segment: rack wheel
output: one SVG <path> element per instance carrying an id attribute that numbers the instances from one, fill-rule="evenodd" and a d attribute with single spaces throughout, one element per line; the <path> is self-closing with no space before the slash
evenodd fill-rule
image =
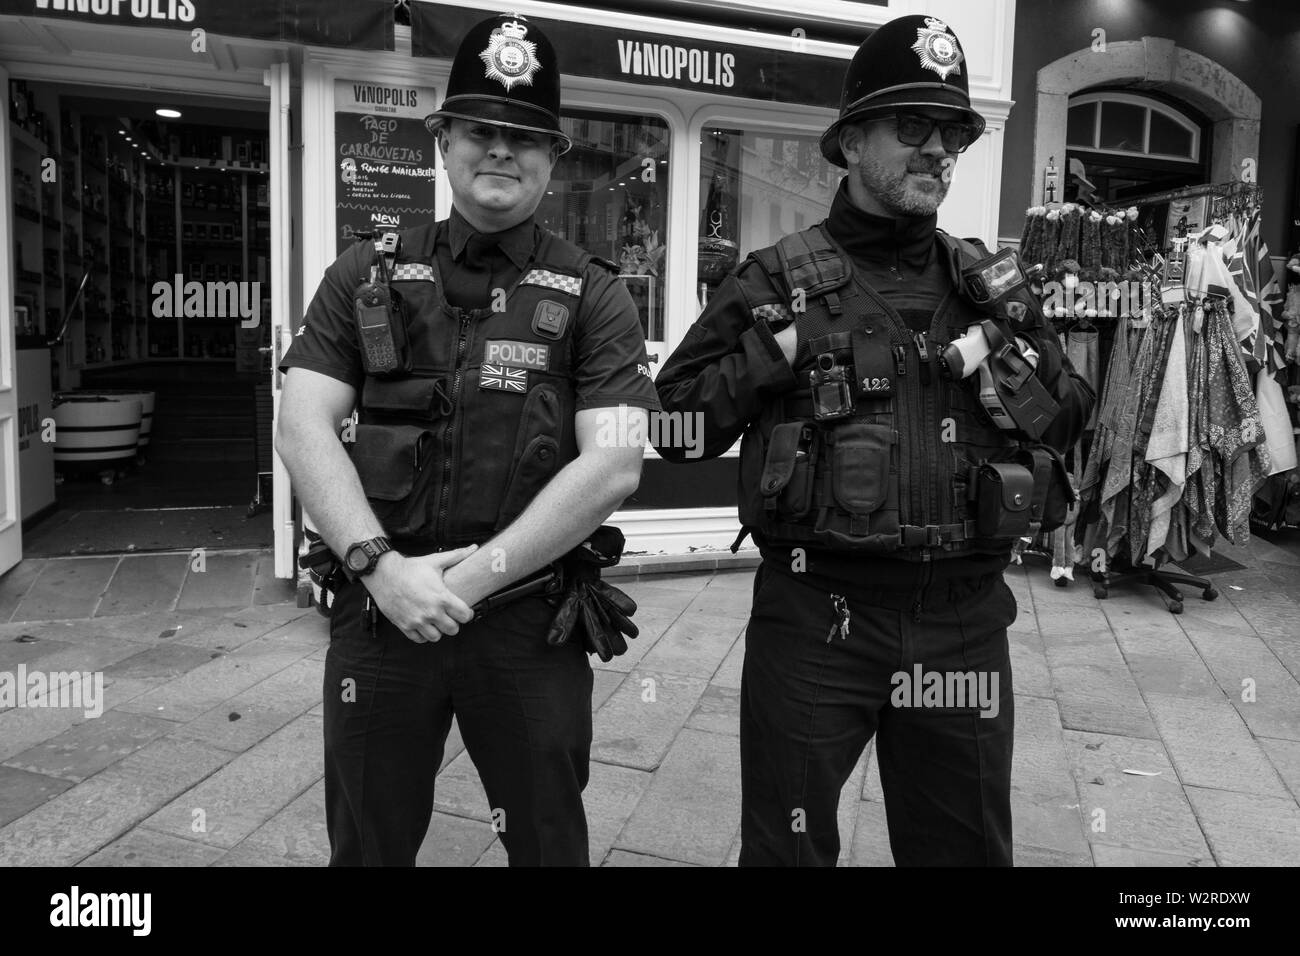
<path id="1" fill-rule="evenodd" d="M 1099 584 L 1094 584 L 1093 589 L 1095 598 L 1099 600 L 1107 599 L 1108 595 L 1108 589 L 1105 585 Z"/>
<path id="2" fill-rule="evenodd" d="M 1054 583 L 1056 587 L 1063 588 L 1068 586 L 1070 582 L 1068 579 L 1063 576 L 1056 579 Z"/>
<path id="3" fill-rule="evenodd" d="M 1219 597 L 1219 592 L 1215 587 L 1211 586 L 1204 590 L 1202 597 L 1204 601 L 1213 601 Z"/>
<path id="4" fill-rule="evenodd" d="M 99 472 L 100 481 L 105 485 L 112 485 L 117 477 L 117 474 L 115 470 L 110 469 Z"/>
<path id="5" fill-rule="evenodd" d="M 1170 602 L 1169 609 L 1170 613 L 1175 614 L 1182 614 L 1184 609 L 1182 600 L 1180 600 Z"/>

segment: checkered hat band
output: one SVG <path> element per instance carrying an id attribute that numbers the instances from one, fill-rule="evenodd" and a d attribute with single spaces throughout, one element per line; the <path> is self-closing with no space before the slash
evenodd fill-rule
<path id="1" fill-rule="evenodd" d="M 394 281 L 435 281 L 432 265 L 423 263 L 400 263 L 393 266 L 390 278 Z"/>
<path id="2" fill-rule="evenodd" d="M 520 285 L 532 285 L 552 289 L 575 296 L 581 296 L 582 286 L 582 278 L 557 273 L 541 269 L 532 269 L 521 280 Z"/>

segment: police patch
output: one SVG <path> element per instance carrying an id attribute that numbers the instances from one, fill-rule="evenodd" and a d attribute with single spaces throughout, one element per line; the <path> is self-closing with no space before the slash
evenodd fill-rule
<path id="1" fill-rule="evenodd" d="M 507 365 L 542 370 L 548 367 L 550 346 L 546 344 L 508 340 L 488 340 L 485 344 L 483 359 L 484 364 Z"/>
<path id="2" fill-rule="evenodd" d="M 490 389 L 523 393 L 527 392 L 527 370 L 522 368 L 515 368 L 484 363 L 480 369 L 479 387 L 483 389 Z"/>
<path id="3" fill-rule="evenodd" d="M 532 322 L 532 328 L 535 333 L 558 339 L 563 335 L 569 316 L 569 311 L 567 307 L 551 300 L 543 300 L 537 307 Z"/>

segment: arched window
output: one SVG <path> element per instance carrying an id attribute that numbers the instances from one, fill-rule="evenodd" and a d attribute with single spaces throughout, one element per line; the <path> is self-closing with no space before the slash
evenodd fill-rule
<path id="1" fill-rule="evenodd" d="M 1095 90 L 1070 97 L 1067 121 L 1067 162 L 1063 172 L 1064 198 L 1118 205 L 1146 194 L 1206 182 L 1209 128 L 1205 122 L 1162 99 L 1131 92 L 1111 90 Z"/>

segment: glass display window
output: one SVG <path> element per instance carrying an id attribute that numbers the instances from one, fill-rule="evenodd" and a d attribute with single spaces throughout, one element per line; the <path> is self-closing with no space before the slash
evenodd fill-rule
<path id="1" fill-rule="evenodd" d="M 701 311 L 712 291 L 750 251 L 772 244 L 782 236 L 811 226 L 827 216 L 844 171 L 826 161 L 818 148 L 818 134 L 751 130 L 707 124 L 701 131 L 700 210 L 696 284 L 698 303 Z"/>
<path id="2" fill-rule="evenodd" d="M 573 139 L 573 148 L 557 162 L 549 187 L 536 213 L 538 223 L 590 252 L 618 264 L 621 276 L 637 305 L 646 341 L 661 342 L 665 337 L 666 248 L 668 217 L 668 163 L 671 143 L 668 125 L 661 118 L 593 110 L 565 109 L 561 119 L 562 130 Z"/>

